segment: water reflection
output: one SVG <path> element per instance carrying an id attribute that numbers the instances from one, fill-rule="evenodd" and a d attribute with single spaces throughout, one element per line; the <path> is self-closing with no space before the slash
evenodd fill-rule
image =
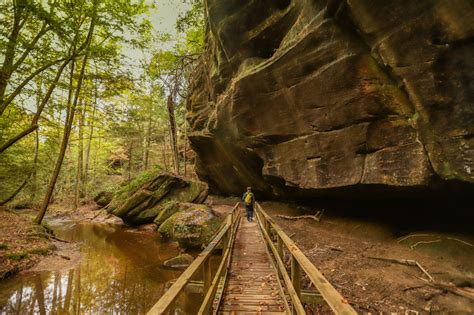
<path id="1" fill-rule="evenodd" d="M 65 271 L 34 272 L 21 275 L 0 283 L 0 314 L 73 314 L 84 313 L 89 314 L 120 313 L 138 314 L 145 313 L 158 299 L 164 292 L 166 282 L 179 276 L 179 272 L 161 268 L 162 262 L 176 255 L 178 251 L 176 247 L 170 244 L 162 243 L 157 235 L 140 234 L 111 226 L 90 224 L 76 224 L 64 222 L 57 222 L 52 225 L 59 237 L 70 240 L 82 242 L 81 249 L 83 256 L 80 264 L 73 269 Z"/>

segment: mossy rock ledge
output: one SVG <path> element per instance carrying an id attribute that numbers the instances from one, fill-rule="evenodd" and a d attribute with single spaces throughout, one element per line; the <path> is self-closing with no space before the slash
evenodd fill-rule
<path id="1" fill-rule="evenodd" d="M 162 218 L 160 224 L 173 214 L 179 210 L 174 205 L 181 202 L 198 204 L 204 202 L 208 195 L 208 187 L 206 183 L 198 181 L 193 181 L 167 174 L 159 174 L 127 194 L 117 194 L 109 205 L 107 211 L 121 218 L 127 223 L 131 225 L 140 225 L 154 222 L 157 217 Z M 160 215 L 164 210 L 164 214 Z"/>

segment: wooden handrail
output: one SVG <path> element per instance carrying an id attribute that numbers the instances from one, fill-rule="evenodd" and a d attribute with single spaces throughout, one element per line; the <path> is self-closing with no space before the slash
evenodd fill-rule
<path id="1" fill-rule="evenodd" d="M 223 246 L 224 253 L 220 264 L 210 287 L 208 290 L 203 302 L 197 315 L 207 314 L 211 314 L 211 306 L 215 299 L 219 284 L 222 276 L 222 290 L 225 287 L 227 279 L 227 275 L 231 261 L 231 254 L 233 249 L 234 241 L 236 235 L 236 231 L 240 222 L 238 219 L 238 216 L 234 216 L 234 212 L 232 212 L 231 216 L 232 223 L 230 231 L 231 234 L 227 242 L 228 246 Z M 219 300 L 216 307 L 212 313 L 217 314 L 218 307 L 222 299 Z"/>
<path id="2" fill-rule="evenodd" d="M 298 315 L 302 314 L 306 314 L 306 313 L 299 297 L 285 268 L 284 263 L 281 256 L 279 255 L 277 250 L 270 237 L 267 230 L 264 225 L 265 220 L 261 218 L 260 214 L 261 213 L 257 212 L 257 216 L 259 224 L 265 240 L 269 246 L 274 256 L 276 262 L 277 268 L 282 277 L 289 295 L 292 302 L 293 309 L 293 313 Z"/>
<path id="3" fill-rule="evenodd" d="M 279 269 L 284 267 L 283 263 L 278 263 L 281 260 L 283 252 L 283 245 L 287 249 L 291 256 L 291 267 L 292 282 L 290 286 L 285 282 L 288 288 L 294 288 L 299 301 L 300 289 L 301 269 L 307 274 L 309 278 L 331 309 L 337 314 L 357 314 L 355 310 L 348 303 L 343 297 L 329 282 L 322 274 L 309 260 L 296 245 L 262 208 L 260 204 L 256 203 L 257 209 L 257 215 L 262 214 L 258 217 L 262 221 L 260 225 L 267 241 L 274 255 Z M 270 226 L 277 234 L 277 249 L 269 236 Z M 288 277 L 286 270 L 279 270 Z M 292 300 L 295 298 L 289 289 Z"/>
<path id="4" fill-rule="evenodd" d="M 235 229 L 231 228 L 235 226 L 239 217 L 238 214 L 238 210 L 239 202 L 233 208 L 231 214 L 227 216 L 227 217 L 216 235 L 209 244 L 196 258 L 191 264 L 180 276 L 157 302 L 153 306 L 146 314 L 163 314 L 170 310 L 173 304 L 184 289 L 191 279 L 209 259 L 211 255 L 227 234 L 230 230 L 235 235 Z M 230 255 L 230 250 L 232 246 L 233 238 L 231 237 L 226 237 L 227 243 L 224 247 L 224 252 L 222 260 L 226 259 L 226 252 L 228 258 Z M 209 283 L 207 286 L 205 282 L 205 286 L 209 291 L 214 289 L 213 284 Z M 205 293 L 207 296 L 207 289 Z"/>

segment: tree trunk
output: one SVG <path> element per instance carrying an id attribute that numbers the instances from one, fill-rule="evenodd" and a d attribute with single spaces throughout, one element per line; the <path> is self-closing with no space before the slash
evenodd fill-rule
<path id="1" fill-rule="evenodd" d="M 168 167 L 167 158 L 167 154 L 166 137 L 165 135 L 163 138 L 163 143 L 162 156 L 163 164 L 165 168 L 165 171 L 168 172 Z"/>
<path id="2" fill-rule="evenodd" d="M 8 197 L 4 200 L 0 202 L 0 206 L 2 206 L 7 203 L 14 199 L 22 189 L 26 186 L 28 182 L 29 176 L 28 176 L 16 190 Z"/>
<path id="3" fill-rule="evenodd" d="M 179 160 L 177 142 L 177 129 L 175 115 L 173 98 L 171 94 L 167 100 L 167 106 L 169 119 L 170 133 L 170 141 L 173 157 L 174 172 L 179 175 Z"/>
<path id="4" fill-rule="evenodd" d="M 39 213 L 35 221 L 40 224 L 46 212 L 58 178 L 68 143 L 75 112 L 80 92 L 89 53 L 89 48 L 91 43 L 93 31 L 95 26 L 96 12 L 94 11 L 86 41 L 85 55 L 83 59 L 76 89 L 72 106 L 70 106 L 73 89 L 74 63 L 74 59 L 71 66 L 71 72 L 68 102 L 68 111 L 65 123 L 63 137 L 59 154 L 51 179 L 48 186 L 46 195 L 44 199 Z M 75 50 L 72 54 L 75 55 Z"/>
<path id="5" fill-rule="evenodd" d="M 188 176 L 187 175 L 187 140 L 188 142 L 187 135 L 187 122 L 185 118 L 184 125 L 184 151 L 183 155 L 184 165 L 184 177 Z"/>
<path id="6" fill-rule="evenodd" d="M 46 311 L 44 295 L 44 289 L 41 277 L 38 273 L 35 277 L 35 292 L 36 298 L 38 301 L 39 314 L 42 315 L 46 315 Z"/>
<path id="7" fill-rule="evenodd" d="M 38 157 L 39 149 L 39 139 L 38 130 L 36 134 L 36 139 L 35 154 L 32 169 L 29 174 L 18 188 L 8 197 L 4 200 L 0 202 L 0 206 L 1 206 L 9 202 L 15 198 L 28 183 L 30 178 L 34 175 L 34 188 L 33 192 L 35 192 L 36 188 L 36 173 Z M 31 195 L 33 196 L 31 200 L 33 200 L 34 196 L 34 194 Z"/>
<path id="8" fill-rule="evenodd" d="M 36 168 L 39 152 L 39 132 L 38 127 L 35 131 L 35 154 L 34 165 L 31 176 L 32 177 L 31 184 L 31 190 L 30 199 L 32 203 L 35 199 L 37 191 L 37 168 Z M 42 92 L 41 86 L 41 82 L 38 86 L 38 104 L 40 100 Z"/>
<path id="9" fill-rule="evenodd" d="M 151 112 L 149 115 L 147 130 L 145 134 L 144 149 L 144 153 L 143 160 L 144 168 L 145 172 L 148 168 L 149 164 L 149 154 L 151 139 L 151 124 L 152 126 Z"/>
<path id="10" fill-rule="evenodd" d="M 58 70 L 55 77 L 48 90 L 38 107 L 34 117 L 29 127 L 24 130 L 0 146 L 0 154 L 21 139 L 37 129 L 38 127 L 38 122 L 42 112 L 45 106 L 48 102 L 58 82 L 61 77 L 63 71 L 72 59 L 74 57 L 70 56 L 63 63 Z"/>
<path id="11" fill-rule="evenodd" d="M 83 184 L 84 194 L 87 195 L 87 191 L 89 175 L 89 169 L 90 153 L 94 131 L 95 116 L 97 105 L 98 93 L 97 89 L 97 85 L 95 83 L 94 88 L 94 102 L 93 106 L 92 113 L 89 119 L 90 126 L 89 133 L 88 145 L 87 146 L 85 159 L 84 174 L 84 180 Z"/>
<path id="12" fill-rule="evenodd" d="M 75 193 L 74 204 L 74 209 L 77 209 L 79 205 L 79 201 L 81 197 L 82 191 L 83 167 L 83 130 L 85 111 L 85 102 L 83 98 L 82 102 L 82 107 L 80 108 L 78 120 L 78 149 L 76 175 Z"/>
<path id="13" fill-rule="evenodd" d="M 11 76 L 13 69 L 13 64 L 15 56 L 16 48 L 20 31 L 27 19 L 22 20 L 23 11 L 26 4 L 26 0 L 17 0 L 13 2 L 14 9 L 13 24 L 11 32 L 8 36 L 8 40 L 3 60 L 3 64 L 0 70 L 0 115 L 2 115 L 6 107 L 4 104 L 5 102 L 5 94 L 8 82 Z"/>
<path id="14" fill-rule="evenodd" d="M 129 150 L 128 154 L 129 154 L 128 173 L 128 183 L 130 186 L 131 180 L 132 161 L 133 157 L 133 141 L 131 141 L 129 145 Z"/>
<path id="15" fill-rule="evenodd" d="M 70 269 L 68 273 L 67 286 L 65 298 L 64 303 L 63 312 L 66 313 L 71 313 L 70 310 L 71 301 L 73 285 L 74 275 L 74 269 Z"/>

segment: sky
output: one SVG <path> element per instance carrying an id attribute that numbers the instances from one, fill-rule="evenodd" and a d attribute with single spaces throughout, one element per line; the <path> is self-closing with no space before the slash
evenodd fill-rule
<path id="1" fill-rule="evenodd" d="M 154 4 L 155 8 L 150 9 L 150 11 L 146 16 L 150 21 L 153 27 L 155 33 L 168 33 L 172 35 L 176 35 L 175 25 L 179 15 L 185 13 L 190 8 L 189 4 L 185 3 L 181 0 L 147 0 L 146 3 L 150 5 Z M 136 76 L 140 70 L 138 68 L 139 63 L 144 57 L 140 50 L 127 47 L 123 47 L 123 54 L 128 57 L 129 57 L 133 67 L 135 66 L 132 71 Z M 165 49 L 170 48 L 175 43 L 171 41 L 167 43 L 159 42 L 152 43 L 155 49 Z M 148 60 L 150 56 L 146 56 Z"/>

